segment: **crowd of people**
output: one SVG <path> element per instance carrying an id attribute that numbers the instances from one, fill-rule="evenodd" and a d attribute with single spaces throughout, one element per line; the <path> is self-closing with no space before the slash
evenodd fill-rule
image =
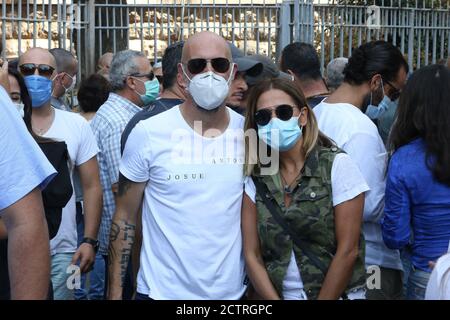
<path id="1" fill-rule="evenodd" d="M 335 58 L 321 71 L 319 56 L 311 44 L 295 42 L 283 48 L 279 62 L 262 55 L 248 55 L 213 32 L 200 32 L 167 47 L 161 61 L 150 61 L 143 53 L 130 50 L 104 54 L 99 60 L 96 73 L 80 79 L 77 57 L 67 50 L 32 48 L 13 61 L 0 60 L 0 299 L 29 299 L 82 300 L 121 299 L 151 300 L 342 299 L 396 300 L 450 299 L 450 79 L 448 61 L 412 70 L 397 47 L 386 41 L 372 41 L 352 50 L 352 56 Z"/>

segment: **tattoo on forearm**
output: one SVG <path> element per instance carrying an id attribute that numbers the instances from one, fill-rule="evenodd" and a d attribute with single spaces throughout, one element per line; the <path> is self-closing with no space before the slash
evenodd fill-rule
<path id="1" fill-rule="evenodd" d="M 120 227 L 117 223 L 113 222 L 112 222 L 110 234 L 110 242 L 116 241 L 119 235 L 120 231 Z"/>
<path id="2" fill-rule="evenodd" d="M 112 224 L 110 236 L 109 257 L 109 265 L 111 266 L 116 259 L 119 261 L 120 269 L 121 282 L 121 286 L 123 287 L 125 280 L 126 273 L 131 254 L 133 243 L 134 243 L 136 226 L 127 222 L 123 220 L 118 223 L 113 222 Z M 118 253 L 114 247 L 114 243 L 118 241 L 124 242 L 120 251 Z M 123 235 L 123 238 L 120 236 Z"/>
<path id="3" fill-rule="evenodd" d="M 126 194 L 132 182 L 121 174 L 119 174 L 119 181 L 118 192 L 118 196 L 122 196 Z"/>

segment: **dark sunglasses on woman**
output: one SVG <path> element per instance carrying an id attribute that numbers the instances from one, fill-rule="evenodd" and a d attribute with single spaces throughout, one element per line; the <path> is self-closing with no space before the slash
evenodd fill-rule
<path id="1" fill-rule="evenodd" d="M 20 73 L 24 76 L 30 76 L 35 74 L 35 70 L 38 69 L 38 71 L 39 75 L 48 78 L 50 78 L 53 73 L 55 69 L 55 68 L 45 64 L 39 64 L 39 65 L 32 63 L 27 63 L 19 66 Z"/>
<path id="2" fill-rule="evenodd" d="M 255 114 L 255 123 L 260 126 L 262 126 L 267 125 L 270 121 L 271 120 L 273 111 L 275 111 L 276 117 L 284 121 L 290 120 L 292 118 L 294 110 L 294 106 L 286 105 L 288 104 L 283 104 L 278 106 L 270 108 L 265 108 L 258 110 Z"/>
<path id="3" fill-rule="evenodd" d="M 198 58 L 189 60 L 187 64 L 187 67 L 190 73 L 194 75 L 197 74 L 201 73 L 206 67 L 208 62 L 210 62 L 212 67 L 216 72 L 221 73 L 225 73 L 229 70 L 230 66 L 230 62 L 228 59 L 221 57 L 217 57 L 219 58 L 208 59 Z"/>

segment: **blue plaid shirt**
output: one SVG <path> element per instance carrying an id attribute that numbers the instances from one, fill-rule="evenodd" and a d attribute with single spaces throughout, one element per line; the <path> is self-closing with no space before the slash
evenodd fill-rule
<path id="1" fill-rule="evenodd" d="M 119 164 L 121 156 L 121 135 L 129 120 L 142 109 L 130 101 L 114 93 L 110 93 L 108 100 L 102 105 L 91 122 L 91 126 L 97 141 L 98 146 L 100 150 L 98 154 L 98 161 L 101 181 L 103 192 L 103 207 L 102 216 L 99 233 L 99 243 L 100 241 L 99 253 L 103 255 L 108 255 L 109 237 L 112 220 L 115 210 L 115 204 L 114 195 L 112 191 L 112 185 L 118 182 L 119 172 Z"/>

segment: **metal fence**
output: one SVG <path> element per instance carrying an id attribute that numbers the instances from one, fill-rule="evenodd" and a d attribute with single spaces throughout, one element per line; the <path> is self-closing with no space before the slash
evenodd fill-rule
<path id="1" fill-rule="evenodd" d="M 11 58 L 31 47 L 38 46 L 48 48 L 61 47 L 75 52 L 80 62 L 80 74 L 87 74 L 95 70 L 95 62 L 101 54 L 109 51 L 114 52 L 127 48 L 142 51 L 153 60 L 160 59 L 165 48 L 173 42 L 184 40 L 191 34 L 204 30 L 216 32 L 249 54 L 258 53 L 267 55 L 273 58 L 277 55 L 277 38 L 279 26 L 278 14 L 280 5 L 276 0 L 211 0 L 133 0 L 87 1 L 23 0 L 2 0 L 1 8 L 1 40 L 6 50 L 3 54 Z"/>
<path id="2" fill-rule="evenodd" d="M 2 44 L 3 51 L 1 53 L 2 57 L 13 58 L 33 47 L 41 47 L 50 49 L 59 47 L 69 50 L 77 55 L 80 62 L 80 72 L 86 61 L 86 56 L 82 53 L 82 46 L 81 37 L 86 27 L 86 22 L 82 20 L 82 16 L 87 16 L 87 7 L 85 3 L 76 4 L 69 0 L 31 0 L 27 1 L 23 0 L 2 0 L 0 8 L 1 15 L 0 28 L 0 40 Z"/>
<path id="3" fill-rule="evenodd" d="M 322 69 L 327 62 L 336 57 L 345 56 L 350 56 L 353 48 L 371 40 L 382 40 L 389 41 L 398 47 L 405 56 L 411 69 L 416 69 L 442 59 L 450 57 L 450 0 L 412 0 L 346 1 L 324 1 L 314 4 L 312 0 L 293 0 L 289 4 L 285 3 L 284 6 L 289 6 L 289 10 L 283 10 L 292 16 L 280 20 L 288 21 L 287 25 L 282 25 L 280 30 L 284 30 L 282 46 L 292 41 L 304 41 L 314 44 L 320 54 Z"/>
<path id="4" fill-rule="evenodd" d="M 100 55 L 108 51 L 114 52 L 127 48 L 143 51 L 152 60 L 160 58 L 165 48 L 173 42 L 185 39 L 192 33 L 204 30 L 210 30 L 218 33 L 248 53 L 262 53 L 276 59 L 283 47 L 293 41 L 303 41 L 313 43 L 318 50 L 323 68 L 328 61 L 339 56 L 350 56 L 353 48 L 367 41 L 378 39 L 392 41 L 407 57 L 410 67 L 417 68 L 450 56 L 450 0 L 378 0 L 374 1 L 354 0 L 341 1 L 321 0 L 130 0 L 1 0 L 0 39 L 5 49 L 2 54 L 11 58 L 31 47 L 37 46 L 49 48 L 60 47 L 74 51 L 80 62 L 80 73 L 84 75 L 95 70 L 95 63 Z M 375 10 L 369 6 L 376 4 Z"/>
<path id="5" fill-rule="evenodd" d="M 112 43 L 108 44 L 114 52 L 117 48 L 116 39 L 123 37 L 126 31 L 128 47 L 132 49 L 139 50 L 156 59 L 162 56 L 163 50 L 173 42 L 187 39 L 189 35 L 199 31 L 208 30 L 218 33 L 241 48 L 246 52 L 266 54 L 273 57 L 276 52 L 276 38 L 278 30 L 278 11 L 279 5 L 273 1 L 267 4 L 265 0 L 256 2 L 252 0 L 244 2 L 238 1 L 231 3 L 227 0 L 221 3 L 201 0 L 196 3 L 192 1 L 172 1 L 162 0 L 157 4 L 149 0 L 131 4 L 116 4 L 112 6 L 108 4 L 95 4 L 97 18 L 96 31 L 99 35 L 104 32 L 112 33 Z M 108 15 L 121 18 L 115 25 L 110 25 Z M 101 43 L 98 47 L 99 53 L 104 51 L 105 43 Z M 106 24 L 101 21 L 106 18 Z"/>

